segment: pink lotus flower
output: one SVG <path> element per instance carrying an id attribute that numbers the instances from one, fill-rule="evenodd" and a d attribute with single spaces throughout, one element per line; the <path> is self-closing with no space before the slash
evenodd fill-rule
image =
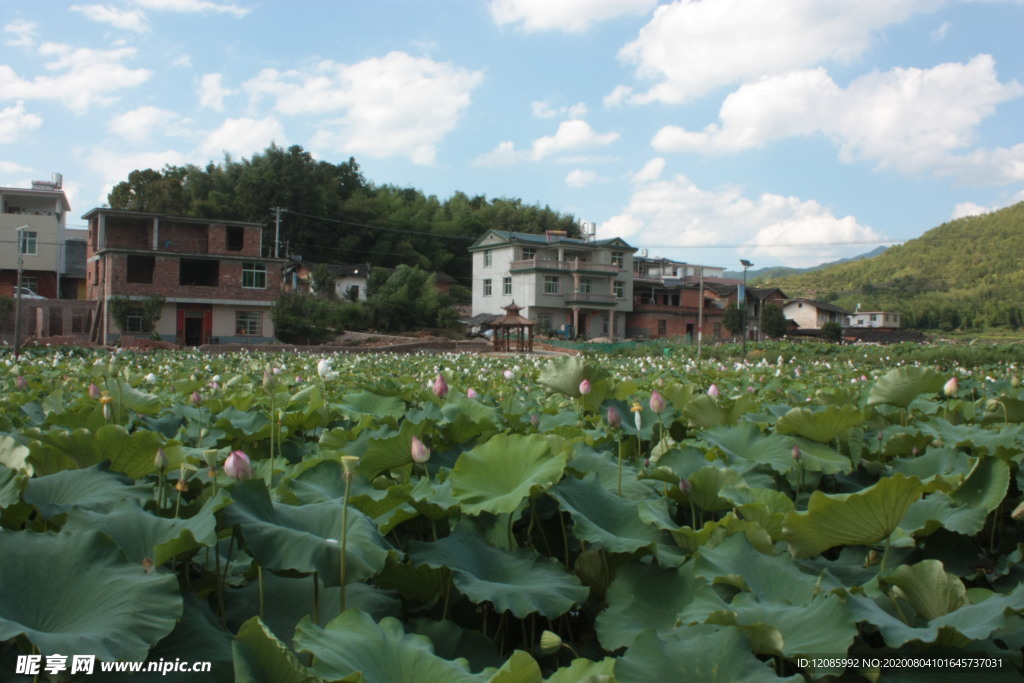
<path id="1" fill-rule="evenodd" d="M 88 391 L 88 394 L 91 399 L 98 399 L 100 396 L 100 390 L 95 383 L 90 383 Z"/>
<path id="2" fill-rule="evenodd" d="M 958 383 L 956 377 L 953 377 L 944 384 L 943 391 L 946 397 L 955 397 L 958 391 Z"/>
<path id="3" fill-rule="evenodd" d="M 428 462 L 431 453 L 429 448 L 420 440 L 414 436 L 412 438 L 410 450 L 412 459 L 416 464 L 423 464 Z"/>
<path id="4" fill-rule="evenodd" d="M 799 461 L 802 456 L 801 450 L 798 445 L 794 444 L 792 451 L 792 459 L 795 461 Z"/>
<path id="5" fill-rule="evenodd" d="M 611 428 L 616 429 L 621 427 L 622 418 L 620 413 L 614 405 L 608 407 L 606 420 Z"/>
<path id="6" fill-rule="evenodd" d="M 197 406 L 201 404 L 202 398 L 198 391 L 194 391 L 191 396 L 191 400 L 193 405 Z"/>
<path id="7" fill-rule="evenodd" d="M 588 379 L 584 379 L 579 386 L 579 393 L 582 395 L 586 395 L 590 393 L 591 389 L 591 384 Z"/>
<path id="8" fill-rule="evenodd" d="M 439 373 L 434 381 L 432 389 L 434 394 L 439 397 L 443 397 L 447 395 L 449 391 L 449 388 L 443 376 Z"/>
<path id="9" fill-rule="evenodd" d="M 230 477 L 238 481 L 252 479 L 252 466 L 249 458 L 242 450 L 237 450 L 230 453 L 224 464 L 224 472 Z"/>
<path id="10" fill-rule="evenodd" d="M 678 485 L 679 489 L 684 495 L 689 494 L 692 489 L 692 485 L 687 478 L 680 478 Z"/>
<path id="11" fill-rule="evenodd" d="M 475 399 L 479 397 L 478 393 L 472 388 L 468 388 L 467 391 L 467 397 L 470 398 Z"/>
<path id="12" fill-rule="evenodd" d="M 649 405 L 652 411 L 656 413 L 660 413 L 665 410 L 667 406 L 667 402 L 661 394 L 654 390 L 651 395 L 649 402 Z"/>
<path id="13" fill-rule="evenodd" d="M 505 369 L 507 370 L 504 370 L 503 375 L 506 380 L 511 380 L 513 379 L 515 375 L 513 371 L 509 369 Z"/>
<path id="14" fill-rule="evenodd" d="M 707 395 L 713 398 L 718 398 L 720 394 L 719 389 L 716 384 L 711 384 L 707 391 Z"/>
<path id="15" fill-rule="evenodd" d="M 18 375 L 16 378 L 16 385 L 18 389 L 23 390 L 28 389 L 28 383 L 26 379 L 23 375 Z"/>

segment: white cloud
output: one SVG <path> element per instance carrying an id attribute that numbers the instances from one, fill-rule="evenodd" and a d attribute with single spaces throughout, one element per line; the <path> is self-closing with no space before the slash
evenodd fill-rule
<path id="1" fill-rule="evenodd" d="M 32 47 L 35 43 L 35 38 L 38 27 L 37 23 L 24 20 L 15 20 L 5 25 L 3 31 L 12 37 L 4 41 L 8 45 L 18 47 Z"/>
<path id="2" fill-rule="evenodd" d="M 970 176 L 972 172 L 1003 177 L 1003 183 L 1024 178 L 1024 150 L 1005 150 L 962 156 L 954 154 L 974 144 L 977 127 L 1000 103 L 1024 95 L 1024 87 L 1015 82 L 999 83 L 993 58 L 981 54 L 967 63 L 942 64 L 930 69 L 899 68 L 884 72 L 873 72 L 854 80 L 845 90 L 837 85 L 823 68 L 795 72 L 764 78 L 756 83 L 744 85 L 724 99 L 717 122 L 696 133 L 673 125 L 661 128 L 651 142 L 658 151 L 682 151 L 706 153 L 728 153 L 758 147 L 786 137 L 824 135 L 838 144 L 840 159 L 847 162 L 865 160 L 909 174 L 925 172 Z"/>
<path id="3" fill-rule="evenodd" d="M 15 105 L 0 110 L 0 143 L 11 143 L 17 141 L 23 133 L 36 129 L 41 125 L 43 120 L 41 116 L 27 112 L 23 102 L 19 101 Z"/>
<path id="4" fill-rule="evenodd" d="M 164 135 L 175 135 L 185 131 L 187 122 L 179 114 L 153 106 L 143 106 L 113 117 L 108 125 L 108 131 L 129 142 L 138 144 L 148 141 L 154 132 Z"/>
<path id="5" fill-rule="evenodd" d="M 288 146 L 283 126 L 276 118 L 266 117 L 261 119 L 242 118 L 228 119 L 216 129 L 207 135 L 197 151 L 208 160 L 220 160 L 225 153 L 237 157 L 244 157 L 263 151 L 271 141 L 283 146 Z"/>
<path id="6" fill-rule="evenodd" d="M 697 186 L 685 176 L 677 175 L 670 179 L 641 182 L 635 189 L 628 204 L 621 213 L 602 224 L 603 237 L 621 236 L 635 246 L 646 247 L 662 252 L 678 251 L 680 259 L 692 262 L 708 262 L 711 247 L 718 245 L 729 251 L 731 261 L 734 253 L 751 260 L 800 266 L 814 265 L 865 251 L 864 245 L 880 243 L 884 238 L 868 226 L 863 226 L 852 216 L 838 217 L 815 201 L 766 193 L 752 199 L 745 197 L 738 189 L 706 190 Z M 651 161 L 644 169 L 650 171 Z"/>
<path id="7" fill-rule="evenodd" d="M 222 111 L 224 107 L 223 102 L 224 98 L 235 93 L 235 91 L 224 87 L 222 81 L 222 75 L 218 73 L 205 74 L 201 77 L 198 92 L 201 107 L 212 109 L 216 111 Z"/>
<path id="8" fill-rule="evenodd" d="M 950 219 L 957 219 L 969 216 L 980 215 L 991 212 L 993 209 L 989 207 L 985 207 L 971 202 L 956 203 Z"/>
<path id="9" fill-rule="evenodd" d="M 595 182 L 598 180 L 598 175 L 595 171 L 591 171 L 580 169 L 576 169 L 567 174 L 565 182 L 568 186 L 576 188 L 582 188 Z"/>
<path id="10" fill-rule="evenodd" d="M 942 42 L 946 37 L 952 25 L 949 21 L 944 22 L 937 28 L 930 33 L 930 39 L 934 42 Z"/>
<path id="11" fill-rule="evenodd" d="M 462 114 L 471 103 L 471 94 L 484 78 L 482 72 L 467 70 L 454 65 L 400 52 L 391 52 L 383 57 L 370 59 L 350 65 L 324 61 L 310 69 L 285 71 L 265 70 L 243 85 L 255 103 L 267 95 L 275 99 L 275 110 L 288 115 L 340 113 L 340 118 L 319 121 L 320 127 L 312 140 L 312 145 L 332 152 L 361 153 L 379 157 L 408 156 L 415 164 L 434 164 L 438 146 L 445 136 L 455 128 Z"/>
<path id="12" fill-rule="evenodd" d="M 149 10 L 185 13 L 213 13 L 230 14 L 240 18 L 246 16 L 250 11 L 249 9 L 233 3 L 220 3 L 209 0 L 133 0 L 134 4 Z"/>
<path id="13" fill-rule="evenodd" d="M 150 77 L 151 72 L 145 69 L 131 69 L 121 63 L 135 56 L 135 49 L 126 47 L 104 50 L 81 48 L 76 49 L 66 45 L 45 42 L 39 49 L 40 54 L 51 59 L 44 66 L 49 71 L 58 74 L 54 76 L 39 76 L 31 80 L 20 78 L 10 66 L 0 64 L 0 99 L 55 100 L 74 112 L 80 114 L 95 106 L 107 105 L 116 100 L 112 93 L 139 85 Z"/>
<path id="14" fill-rule="evenodd" d="M 512 141 L 503 141 L 493 150 L 476 158 L 473 164 L 479 166 L 494 166 L 507 165 L 522 161 L 539 161 L 548 157 L 566 152 L 607 145 L 619 138 L 619 133 L 596 133 L 588 123 L 578 118 L 561 122 L 555 134 L 538 138 L 532 141 L 530 150 L 518 150 Z M 572 157 L 564 160 L 573 163 L 580 163 L 588 159 Z"/>
<path id="15" fill-rule="evenodd" d="M 736 0 L 729 2 L 679 0 L 660 6 L 636 39 L 620 50 L 620 59 L 636 66 L 637 77 L 658 81 L 648 92 L 631 95 L 630 102 L 637 103 L 659 101 L 676 103 L 697 97 L 715 88 L 758 79 L 764 76 L 812 66 L 827 60 L 847 62 L 857 57 L 870 45 L 874 33 L 889 25 L 902 22 L 915 13 L 930 10 L 940 5 L 943 0 L 859 0 L 855 2 L 823 2 L 819 0 Z"/>
<path id="16" fill-rule="evenodd" d="M 641 184 L 657 180 L 661 175 L 666 164 L 664 158 L 656 157 L 647 162 L 642 169 L 632 176 L 632 182 L 636 184 Z"/>
<path id="17" fill-rule="evenodd" d="M 28 167 L 12 162 L 0 160 L 0 172 L 9 175 L 20 174 L 27 175 L 31 173 L 32 169 Z M 0 186 L 15 187 L 27 187 L 29 182 L 22 182 L 16 183 L 0 181 Z"/>
<path id="18" fill-rule="evenodd" d="M 585 103 L 579 103 L 568 106 L 555 106 L 547 101 L 536 101 L 531 103 L 531 109 L 532 115 L 536 118 L 554 118 L 559 117 L 576 118 L 580 118 L 586 115 L 588 110 Z"/>
<path id="19" fill-rule="evenodd" d="M 139 33 L 147 32 L 150 28 L 144 12 L 136 8 L 121 9 L 110 5 L 92 4 L 94 5 L 71 5 L 70 10 L 79 12 L 92 21 L 110 24 L 114 27 Z"/>
<path id="20" fill-rule="evenodd" d="M 571 32 L 583 32 L 595 23 L 624 16 L 637 16 L 646 14 L 658 4 L 656 0 L 492 0 L 489 5 L 493 20 L 499 25 L 521 23 L 523 29 L 528 31 L 559 30 Z"/>

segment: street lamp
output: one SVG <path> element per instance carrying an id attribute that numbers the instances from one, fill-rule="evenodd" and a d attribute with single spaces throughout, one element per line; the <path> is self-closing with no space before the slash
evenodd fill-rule
<path id="1" fill-rule="evenodd" d="M 739 259 L 743 269 L 743 286 L 741 307 L 742 313 L 742 350 L 745 358 L 746 353 L 747 329 L 747 309 L 746 305 L 747 275 L 747 271 L 753 264 L 749 261 L 745 259 Z"/>

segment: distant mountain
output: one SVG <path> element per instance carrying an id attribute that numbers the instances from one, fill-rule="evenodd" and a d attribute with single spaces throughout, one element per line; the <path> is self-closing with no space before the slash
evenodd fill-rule
<path id="1" fill-rule="evenodd" d="M 759 278 L 758 285 L 778 287 L 791 297 L 805 297 L 828 301 L 852 310 L 860 303 L 862 310 L 894 310 L 903 313 L 903 326 L 921 329 L 980 329 L 988 327 L 1024 327 L 1024 206 L 1023 202 L 985 215 L 967 217 L 945 223 L 902 245 L 890 247 L 873 258 L 850 261 L 802 273 Z"/>
<path id="2" fill-rule="evenodd" d="M 748 269 L 747 274 L 748 281 L 764 279 L 776 279 L 786 276 L 809 272 L 839 264 L 874 257 L 884 252 L 888 247 L 883 245 L 867 253 L 806 268 L 798 268 L 783 266 L 776 266 L 757 269 Z M 723 277 L 728 278 L 743 279 L 743 271 L 725 271 Z"/>

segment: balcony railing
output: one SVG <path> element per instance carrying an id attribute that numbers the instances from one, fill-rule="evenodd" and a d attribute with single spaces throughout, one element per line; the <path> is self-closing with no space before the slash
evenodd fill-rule
<path id="1" fill-rule="evenodd" d="M 606 294 L 586 292 L 571 292 L 564 295 L 566 303 L 576 303 L 598 305 L 614 305 L 622 301 L 613 294 Z"/>
<path id="2" fill-rule="evenodd" d="M 569 261 L 562 261 L 534 259 L 512 261 L 509 270 L 514 271 L 541 270 L 564 272 L 593 273 L 597 274 L 616 275 L 621 271 L 620 267 L 614 264 L 604 264 L 573 260 Z"/>

